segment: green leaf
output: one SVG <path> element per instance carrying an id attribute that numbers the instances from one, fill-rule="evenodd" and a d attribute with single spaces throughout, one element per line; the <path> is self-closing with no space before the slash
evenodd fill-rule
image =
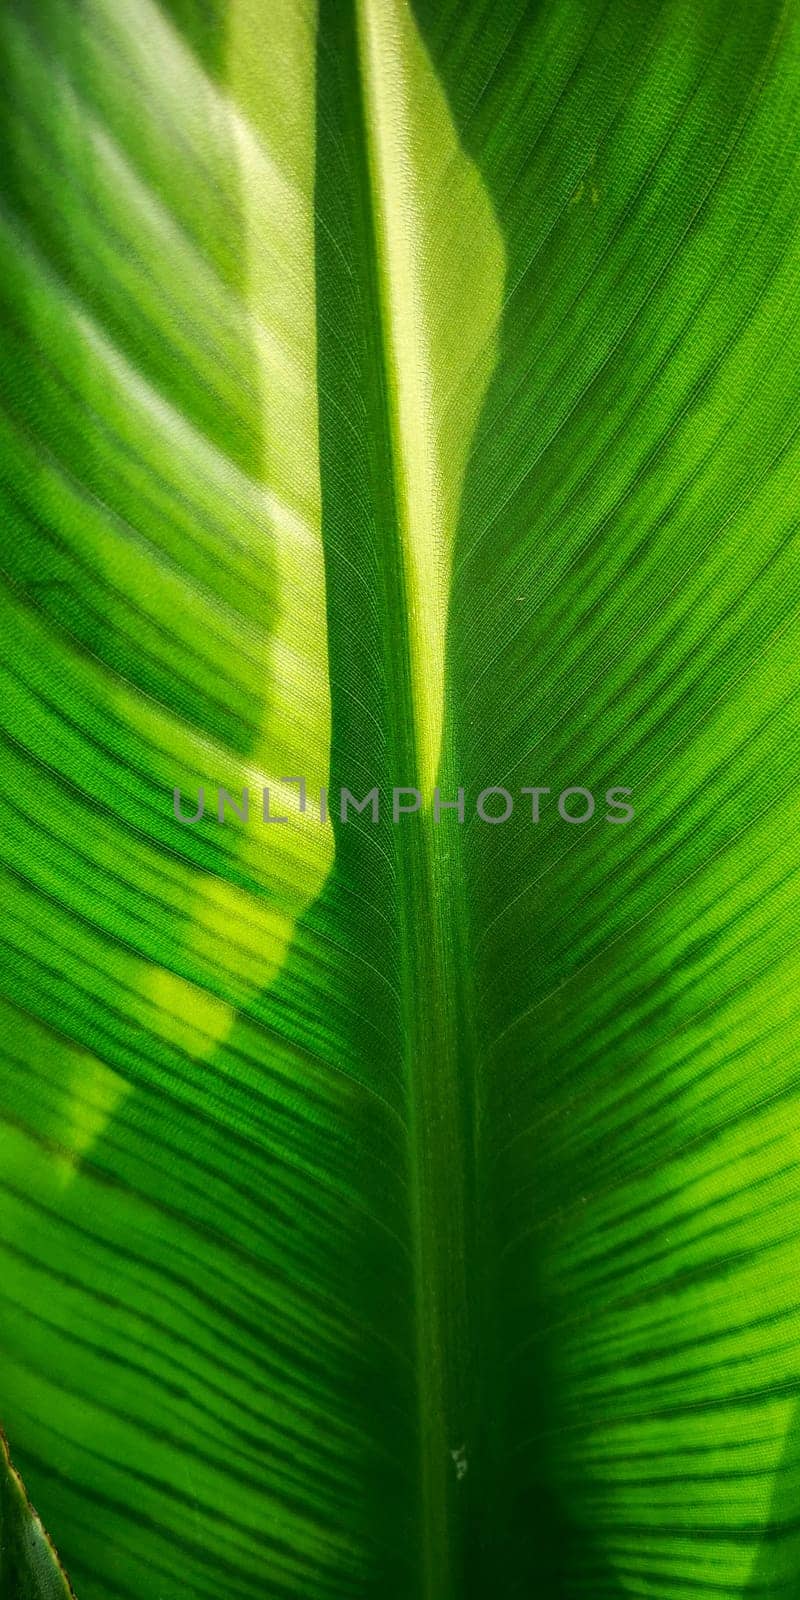
<path id="1" fill-rule="evenodd" d="M 800 1582 L 800 1380 L 796 781 L 800 767 L 798 575 L 800 14 L 792 0 L 514 0 L 497 6 L 468 0 L 11 0 L 0 20 L 7 164 L 0 214 L 3 564 L 0 1021 L 0 1416 L 82 1600 L 423 1600 L 791 1597 Z M 480 817 L 477 796 L 500 785 L 515 802 L 502 826 Z M 570 822 L 557 803 L 574 786 L 592 792 L 593 816 Z M 418 789 L 420 810 L 392 821 L 392 789 Z M 635 818 L 621 826 L 606 793 L 630 790 Z M 219 786 L 251 815 L 216 820 Z M 338 808 L 378 787 L 380 815 Z"/>
<path id="2" fill-rule="evenodd" d="M 53 1547 L 36 1512 L 28 1500 L 23 1484 L 11 1461 L 5 1436 L 0 1431 L 0 1592 L 14 1600 L 74 1600 L 73 1593 Z"/>

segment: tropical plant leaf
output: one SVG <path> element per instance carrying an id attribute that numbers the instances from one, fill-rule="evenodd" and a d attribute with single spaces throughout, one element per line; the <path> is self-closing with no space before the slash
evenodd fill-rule
<path id="1" fill-rule="evenodd" d="M 800 15 L 793 0 L 411 0 L 11 0 L 0 19 L 7 163 L 2 202 L 2 877 L 0 1140 L 0 1409 L 16 1458 L 83 1600 L 305 1600 L 793 1596 L 800 1582 L 800 1374 L 796 780 L 800 763 L 798 573 Z M 479 815 L 476 796 L 499 785 L 515 802 L 502 826 Z M 596 810 L 579 826 L 557 803 L 567 788 L 590 790 Z M 338 809 L 341 789 L 380 793 L 379 815 Z M 417 789 L 420 809 L 393 822 L 390 795 Z M 624 827 L 606 793 L 629 790 L 636 816 Z"/>
<path id="2" fill-rule="evenodd" d="M 17 1600 L 73 1600 L 72 1591 L 54 1550 L 37 1514 L 28 1499 L 23 1485 L 11 1462 L 5 1437 L 0 1432 L 0 1592 Z"/>

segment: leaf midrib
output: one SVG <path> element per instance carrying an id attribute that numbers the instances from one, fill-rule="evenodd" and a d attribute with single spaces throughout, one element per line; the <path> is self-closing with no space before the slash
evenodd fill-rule
<path id="1" fill-rule="evenodd" d="M 387 549 L 392 551 L 384 573 L 386 667 L 390 691 L 389 766 L 392 783 L 416 783 L 426 803 L 422 812 L 394 827 L 400 935 L 403 1048 L 408 1126 L 410 1221 L 414 1269 L 421 1531 L 420 1585 L 424 1600 L 449 1600 L 464 1592 L 463 1558 L 466 1485 L 456 1468 L 456 1455 L 467 1463 L 475 1429 L 474 1356 L 476 1333 L 469 1276 L 472 1183 L 470 1010 L 460 950 L 466 925 L 461 888 L 461 829 L 436 827 L 430 809 L 430 781 L 435 776 L 445 793 L 456 793 L 456 774 L 443 731 L 443 707 L 430 705 L 431 686 L 420 666 L 420 644 L 411 637 L 413 613 L 420 600 L 409 567 L 409 463 L 397 398 L 403 337 L 397 335 L 398 298 L 389 278 L 396 268 L 380 215 L 392 202 L 375 148 L 374 101 L 383 91 L 364 42 L 365 0 L 353 0 L 358 111 L 364 160 L 360 186 L 369 250 L 370 309 L 379 335 L 373 345 L 383 455 L 389 468 Z M 424 239 L 410 242 L 409 251 L 422 251 Z M 419 326 L 419 344 L 424 350 L 426 329 Z"/>

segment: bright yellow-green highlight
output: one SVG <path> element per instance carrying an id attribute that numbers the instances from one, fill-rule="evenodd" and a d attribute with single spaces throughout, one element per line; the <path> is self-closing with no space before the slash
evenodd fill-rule
<path id="1" fill-rule="evenodd" d="M 419 787 L 428 801 L 436 781 L 444 720 L 446 631 L 452 548 L 465 470 L 474 433 L 495 359 L 505 274 L 504 246 L 492 205 L 477 169 L 461 148 L 442 86 L 434 73 L 410 8 L 399 0 L 359 0 L 358 17 L 391 414 L 400 533 L 406 577 Z"/>

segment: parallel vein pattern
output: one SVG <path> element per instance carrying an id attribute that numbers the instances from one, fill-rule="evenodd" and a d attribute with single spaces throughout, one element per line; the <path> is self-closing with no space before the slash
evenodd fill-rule
<path id="1" fill-rule="evenodd" d="M 790 1599 L 800 1586 L 798 909 L 800 333 L 800 14 L 795 0 L 275 0 L 11 0 L 0 22 L 8 163 L 0 205 L 2 594 L 0 1052 L 0 1419 L 81 1600 L 453 1600 Z M 320 817 L 319 789 L 419 785 L 426 803 L 419 818 Z M 633 824 L 563 823 L 554 797 L 569 785 L 633 788 Z M 270 790 L 290 825 L 217 824 L 218 786 Z M 536 825 L 525 800 L 501 828 L 477 819 L 474 798 L 487 785 L 547 787 Z M 30 1528 L 9 1474 L 0 1482 L 0 1569 Z M 435 784 L 467 790 L 466 820 L 431 816 Z M 195 828 L 173 818 L 173 784 L 192 806 L 204 781 L 211 804 Z M 296 814 L 297 775 L 309 780 L 309 813 Z"/>

